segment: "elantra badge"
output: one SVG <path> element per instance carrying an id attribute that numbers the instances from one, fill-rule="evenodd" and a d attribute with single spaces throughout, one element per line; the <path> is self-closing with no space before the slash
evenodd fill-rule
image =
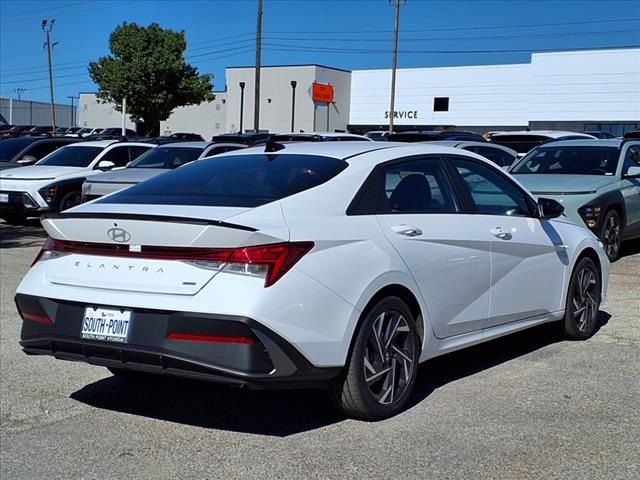
<path id="1" fill-rule="evenodd" d="M 108 237 L 114 241 L 122 243 L 125 243 L 131 240 L 131 234 L 127 231 L 121 228 L 110 228 L 107 232 Z"/>

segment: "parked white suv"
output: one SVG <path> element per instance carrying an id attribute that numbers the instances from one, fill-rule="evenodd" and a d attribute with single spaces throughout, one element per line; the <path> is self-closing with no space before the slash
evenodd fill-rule
<path id="1" fill-rule="evenodd" d="M 34 165 L 6 170 L 0 174 L 0 217 L 9 223 L 22 223 L 27 217 L 38 216 L 46 212 L 66 210 L 80 203 L 81 189 L 83 183 L 88 176 L 94 175 L 116 167 L 122 167 L 155 145 L 145 143 L 123 142 L 107 140 L 103 141 L 75 143 L 61 148 L 48 155 Z"/>

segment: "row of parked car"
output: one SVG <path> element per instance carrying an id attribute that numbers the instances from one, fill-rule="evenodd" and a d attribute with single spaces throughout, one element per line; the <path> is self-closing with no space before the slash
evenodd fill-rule
<path id="1" fill-rule="evenodd" d="M 54 129 L 52 125 L 17 125 L 5 124 L 0 126 L 0 140 L 14 138 L 29 136 L 40 136 L 44 135 L 57 136 L 70 136 L 76 138 L 85 138 L 94 135 L 121 135 L 123 130 L 119 127 L 104 128 L 74 127 L 58 127 Z M 125 129 L 127 136 L 136 136 L 136 133 L 130 129 Z"/>
<path id="2" fill-rule="evenodd" d="M 260 134 L 229 134 L 217 136 L 210 141 L 188 141 L 190 134 L 152 139 L 112 139 L 89 141 L 66 137 L 21 137 L 0 142 L 0 169 L 5 170 L 0 177 L 0 215 L 7 223 L 22 223 L 27 217 L 65 210 L 83 202 L 91 201 L 196 160 L 215 156 L 229 151 L 262 145 L 272 149 L 293 142 L 333 142 L 356 141 L 373 142 L 369 137 L 344 133 L 306 133 Z M 491 141 L 471 132 L 411 132 L 394 134 L 387 137 L 388 142 L 425 142 L 442 147 L 460 149 L 478 154 L 511 173 L 534 194 L 554 198 L 565 206 L 565 214 L 576 222 L 585 224 L 603 243 L 610 259 L 614 260 L 619 256 L 621 241 L 640 237 L 640 140 L 598 139 L 586 134 L 554 131 L 492 133 Z"/>

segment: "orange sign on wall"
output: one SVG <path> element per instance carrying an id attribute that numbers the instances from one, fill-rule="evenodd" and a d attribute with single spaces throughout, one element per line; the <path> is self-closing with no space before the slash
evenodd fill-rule
<path id="1" fill-rule="evenodd" d="M 332 85 L 316 83 L 314 82 L 312 85 L 312 99 L 314 102 L 327 103 L 333 103 L 334 99 L 334 90 Z"/>

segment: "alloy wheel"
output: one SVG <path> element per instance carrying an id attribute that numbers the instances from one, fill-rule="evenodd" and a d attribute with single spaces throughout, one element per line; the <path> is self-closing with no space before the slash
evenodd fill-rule
<path id="1" fill-rule="evenodd" d="M 63 211 L 69 209 L 78 205 L 81 203 L 81 195 L 78 193 L 71 193 L 64 197 L 60 205 L 60 210 Z"/>
<path id="2" fill-rule="evenodd" d="M 372 397 L 379 403 L 385 405 L 392 404 L 402 397 L 410 383 L 415 365 L 415 354 L 416 346 L 406 319 L 399 312 L 388 311 L 380 314 L 372 324 L 364 351 L 364 378 Z"/>
<path id="3" fill-rule="evenodd" d="M 611 259 L 616 259 L 620 248 L 620 226 L 618 214 L 613 214 L 608 217 L 604 226 L 602 238 L 607 256 Z"/>
<path id="4" fill-rule="evenodd" d="M 595 274 L 590 268 L 582 268 L 578 273 L 574 288 L 572 300 L 574 321 L 579 332 L 587 332 L 596 320 L 598 311 L 597 293 L 598 283 Z"/>

